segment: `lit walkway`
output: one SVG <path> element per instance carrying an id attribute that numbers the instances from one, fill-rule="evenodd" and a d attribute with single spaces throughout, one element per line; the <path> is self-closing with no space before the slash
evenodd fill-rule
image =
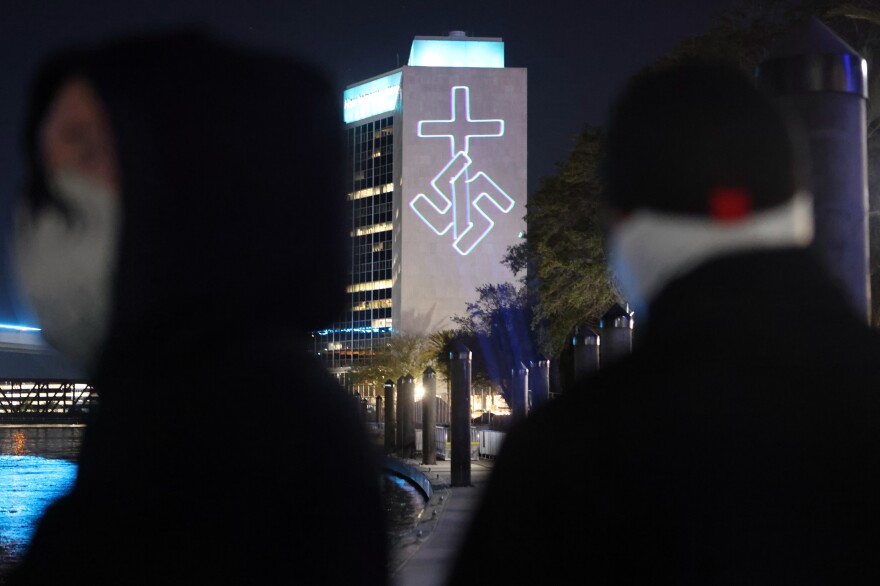
<path id="1" fill-rule="evenodd" d="M 426 466 L 410 459 L 408 463 L 417 467 L 428 476 L 435 490 L 419 524 L 411 533 L 404 537 L 392 553 L 391 586 L 439 586 L 444 584 L 451 565 L 478 504 L 492 468 L 492 461 L 480 460 L 471 462 L 471 487 L 451 487 L 450 461 L 439 460 L 436 465 Z"/>

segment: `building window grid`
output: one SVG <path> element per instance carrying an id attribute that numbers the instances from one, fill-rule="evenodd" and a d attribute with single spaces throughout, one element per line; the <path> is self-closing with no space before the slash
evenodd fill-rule
<path id="1" fill-rule="evenodd" d="M 385 320 L 391 317 L 391 308 L 378 306 L 385 304 L 373 303 L 391 298 L 391 288 L 351 292 L 345 320 L 334 325 L 334 329 L 324 336 L 320 336 L 322 347 L 329 349 L 321 352 L 329 366 L 352 366 L 368 362 L 373 353 L 381 347 L 389 334 L 385 332 L 357 331 L 358 328 L 371 328 L 376 320 Z M 391 183 L 393 179 L 393 117 L 385 118 L 363 124 L 349 130 L 349 146 L 352 164 L 352 191 L 380 186 Z M 351 237 L 351 250 L 350 283 L 357 284 L 391 279 L 391 230 Z M 357 229 L 391 222 L 393 193 L 380 193 L 352 200 L 352 234 Z M 356 305 L 369 303 L 369 309 L 355 310 Z"/>

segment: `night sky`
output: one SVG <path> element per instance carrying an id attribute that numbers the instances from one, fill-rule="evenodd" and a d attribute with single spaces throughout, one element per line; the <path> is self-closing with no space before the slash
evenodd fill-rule
<path id="1" fill-rule="evenodd" d="M 8 241 L 10 212 L 20 180 L 19 133 L 27 86 L 33 70 L 47 53 L 72 44 L 128 32 L 166 29 L 192 23 L 247 44 L 267 47 L 303 58 L 324 69 L 341 90 L 349 84 L 406 64 L 413 35 L 445 35 L 451 30 L 463 30 L 472 36 L 500 37 L 505 41 L 506 67 L 528 67 L 529 191 L 536 189 L 542 177 L 553 173 L 555 163 L 566 156 L 574 137 L 586 123 L 602 125 L 609 102 L 627 78 L 687 36 L 703 33 L 717 16 L 732 4 L 732 0 L 568 0 L 564 1 L 482 0 L 431 2 L 367 0 L 255 0 L 235 2 L 220 0 L 32 0 L 3 2 L 0 17 L 0 231 Z M 5 254 L 0 256 L 0 323 L 34 323 L 21 303 L 16 302 Z"/>

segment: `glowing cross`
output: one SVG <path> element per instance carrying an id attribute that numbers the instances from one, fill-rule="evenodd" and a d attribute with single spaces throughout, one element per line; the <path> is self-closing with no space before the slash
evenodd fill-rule
<path id="1" fill-rule="evenodd" d="M 475 120 L 471 118 L 469 88 L 465 86 L 452 86 L 451 91 L 451 118 L 447 120 L 423 120 L 418 122 L 418 137 L 447 137 L 450 142 L 450 159 L 430 183 L 434 193 L 418 193 L 410 202 L 410 207 L 421 220 L 439 236 L 452 232 L 453 248 L 463 256 L 469 255 L 494 227 L 495 223 L 489 212 L 495 213 L 493 209 L 505 214 L 509 213 L 515 204 L 514 200 L 486 174 L 482 170 L 471 176 L 472 158 L 468 155 L 470 139 L 480 137 L 501 137 L 504 133 L 504 121 L 500 119 Z"/>
<path id="2" fill-rule="evenodd" d="M 500 119 L 472 119 L 470 109 L 470 95 L 468 86 L 453 86 L 451 93 L 451 118 L 447 120 L 423 120 L 418 123 L 418 137 L 444 137 L 450 139 L 450 157 L 454 157 L 459 152 L 469 153 L 469 143 L 472 138 L 485 137 L 499 137 L 504 135 L 504 121 Z"/>

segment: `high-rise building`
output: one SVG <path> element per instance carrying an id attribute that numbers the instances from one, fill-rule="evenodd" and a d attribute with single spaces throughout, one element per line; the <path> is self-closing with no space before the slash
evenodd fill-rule
<path id="1" fill-rule="evenodd" d="M 477 299 L 476 288 L 483 284 L 509 281 L 513 278 L 501 261 L 509 245 L 515 244 L 525 231 L 527 165 L 527 70 L 504 67 L 504 44 L 501 38 L 475 38 L 455 30 L 446 37 L 415 37 L 407 65 L 349 86 L 344 93 L 344 109 L 350 165 L 351 263 L 347 310 L 342 321 L 314 334 L 314 350 L 332 371 L 340 373 L 369 360 L 392 332 L 426 334 L 454 327 L 452 316 L 466 314 L 466 303 Z"/>

